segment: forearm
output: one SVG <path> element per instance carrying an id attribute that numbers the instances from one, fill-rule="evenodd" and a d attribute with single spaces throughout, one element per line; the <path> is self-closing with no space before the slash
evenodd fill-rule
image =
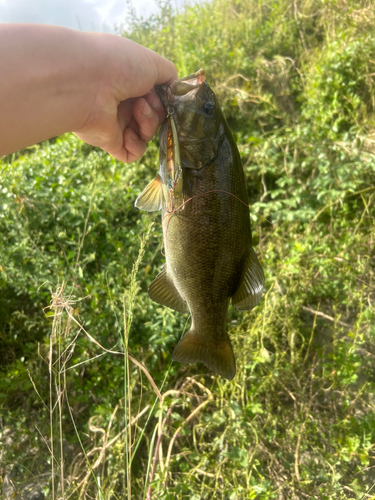
<path id="1" fill-rule="evenodd" d="M 98 58 L 100 54 L 95 54 L 96 60 L 94 61 L 92 44 L 95 43 L 95 37 L 100 36 L 52 26 L 28 25 L 0 25 L 0 156 L 63 133 L 80 129 L 87 119 L 98 84 Z"/>
<path id="2" fill-rule="evenodd" d="M 73 132 L 88 143 L 102 148 L 119 160 L 128 163 L 141 157 L 145 150 L 147 142 L 153 137 L 166 114 L 165 109 L 153 89 L 154 85 L 173 82 L 177 77 L 176 68 L 171 62 L 158 54 L 127 39 L 113 35 L 81 32 L 53 26 L 35 25 L 12 25 L 0 24 L 0 156 L 69 131 Z"/>

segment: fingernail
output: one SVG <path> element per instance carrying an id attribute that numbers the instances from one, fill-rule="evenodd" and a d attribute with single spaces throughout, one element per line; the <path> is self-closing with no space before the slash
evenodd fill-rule
<path id="1" fill-rule="evenodd" d="M 145 100 L 144 110 L 143 108 L 142 114 L 147 117 L 150 117 L 152 114 L 152 110 L 148 103 Z"/>

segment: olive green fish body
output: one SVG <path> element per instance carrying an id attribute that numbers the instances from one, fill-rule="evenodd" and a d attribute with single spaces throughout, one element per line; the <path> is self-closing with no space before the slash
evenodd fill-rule
<path id="1" fill-rule="evenodd" d="M 179 138 L 179 154 L 182 174 L 179 187 L 182 193 L 179 206 L 171 206 L 172 190 L 168 188 L 168 168 L 166 157 L 165 133 L 160 136 L 161 144 L 159 174 L 139 197 L 136 203 L 139 208 L 150 209 L 149 198 L 157 197 L 155 185 L 159 183 L 159 195 L 158 208 L 162 208 L 162 213 L 166 266 L 150 286 L 149 295 L 155 301 L 183 312 L 190 312 L 192 319 L 191 327 L 174 350 L 173 359 L 187 363 L 199 361 L 205 363 L 210 369 L 230 380 L 235 376 L 235 360 L 226 327 L 226 317 L 230 300 L 237 309 L 251 309 L 259 302 L 264 284 L 263 272 L 251 246 L 251 234 L 245 178 L 237 147 L 213 92 L 205 81 L 203 71 L 198 73 L 176 82 L 159 94 L 167 108 L 172 111 Z"/>

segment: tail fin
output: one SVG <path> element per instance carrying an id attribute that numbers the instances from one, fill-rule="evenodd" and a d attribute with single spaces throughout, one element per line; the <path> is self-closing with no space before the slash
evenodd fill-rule
<path id="1" fill-rule="evenodd" d="M 225 338 L 218 340 L 203 338 L 192 330 L 189 330 L 180 341 L 174 350 L 172 356 L 172 360 L 184 363 L 189 363 L 202 362 L 210 369 L 224 378 L 229 380 L 233 379 L 236 373 L 236 369 L 235 360 L 229 336 L 225 332 Z"/>

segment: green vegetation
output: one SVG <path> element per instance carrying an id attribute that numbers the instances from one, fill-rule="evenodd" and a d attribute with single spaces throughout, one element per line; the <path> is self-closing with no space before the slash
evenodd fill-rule
<path id="1" fill-rule="evenodd" d="M 171 364 L 171 351 L 189 323 L 187 317 L 151 302 L 146 289 L 162 265 L 160 215 L 140 213 L 134 206 L 135 198 L 157 171 L 158 153 L 156 139 L 141 160 L 127 167 L 70 135 L 24 150 L 0 161 L 0 398 L 1 472 L 19 489 L 38 482 L 48 498 L 142 499 L 150 490 L 153 499 L 234 499 L 375 499 L 375 308 L 375 219 L 375 14 L 371 0 L 252 1 L 216 0 L 176 13 L 163 3 L 160 15 L 146 22 L 133 17 L 127 36 L 174 60 L 182 77 L 204 67 L 239 143 L 247 178 L 255 247 L 266 273 L 266 293 L 258 308 L 245 314 L 229 310 L 228 325 L 238 364 L 238 373 L 232 383 L 211 375 L 204 366 Z M 162 395 L 162 404 L 142 369 L 122 355 L 128 349 L 130 355 L 145 366 Z"/>

